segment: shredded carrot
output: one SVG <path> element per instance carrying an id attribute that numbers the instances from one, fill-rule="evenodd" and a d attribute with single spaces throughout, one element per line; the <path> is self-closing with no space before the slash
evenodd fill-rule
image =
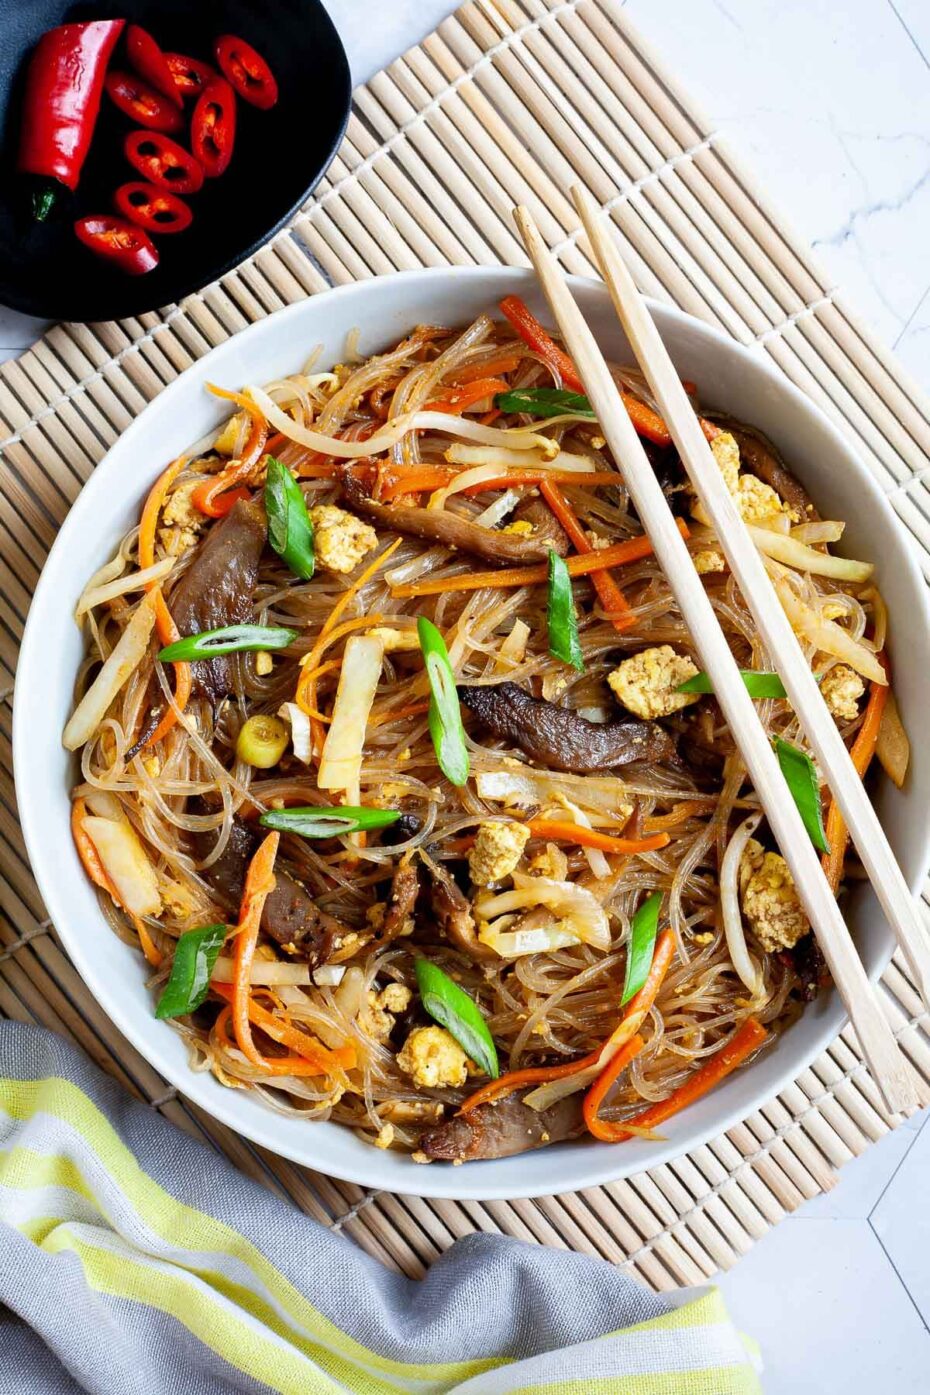
<path id="1" fill-rule="evenodd" d="M 561 1065 L 524 1068 L 506 1074 L 480 1088 L 464 1101 L 459 1112 L 466 1113 L 483 1103 L 505 1097 L 527 1085 L 536 1085 L 593 1071 L 600 1066 L 604 1066 L 635 1036 L 654 1002 L 674 955 L 675 941 L 673 933 L 666 928 L 658 937 L 649 973 L 643 986 L 626 1005 L 619 1024 L 603 1044 L 581 1058 Z"/>
<path id="2" fill-rule="evenodd" d="M 852 762 L 860 778 L 864 778 L 874 755 L 890 687 L 872 682 L 863 720 L 850 750 Z M 831 888 L 835 894 L 842 880 L 845 856 L 849 835 L 839 806 L 834 797 L 830 805 L 826 822 L 825 833 L 830 852 L 822 856 L 822 866 Z M 887 670 L 888 666 L 883 652 L 877 656 Z"/>
<path id="3" fill-rule="evenodd" d="M 71 815 L 71 826 L 72 834 L 82 865 L 92 883 L 108 893 L 116 905 L 129 915 L 136 929 L 144 955 L 151 966 L 158 968 L 162 961 L 162 956 L 152 940 L 149 932 L 143 921 L 125 908 L 113 883 L 103 866 L 95 846 L 82 825 L 87 813 L 85 799 L 78 798 L 73 801 Z"/>
<path id="4" fill-rule="evenodd" d="M 373 715 L 369 718 L 369 726 L 375 727 L 413 716 L 418 716 L 427 713 L 430 705 L 429 701 L 418 701 L 379 714 Z"/>
<path id="5" fill-rule="evenodd" d="M 244 487 L 235 487 L 224 491 L 217 491 L 215 480 L 211 478 L 198 485 L 191 493 L 191 503 L 200 512 L 213 519 L 221 518 L 231 511 L 237 502 L 251 497 L 251 491 Z"/>
<path id="6" fill-rule="evenodd" d="M 207 384 L 209 391 L 217 396 L 234 402 L 249 415 L 251 422 L 250 432 L 241 455 L 208 481 L 198 487 L 192 494 L 192 501 L 195 506 L 210 517 L 220 517 L 222 513 L 213 512 L 218 506 L 219 498 L 235 489 L 248 479 L 265 450 L 269 434 L 268 425 L 259 407 L 248 396 Z M 230 502 L 222 512 L 227 511 L 234 505 Z"/>
<path id="7" fill-rule="evenodd" d="M 666 846 L 670 840 L 667 833 L 659 832 L 645 838 L 635 839 L 619 837 L 567 820 L 530 819 L 527 825 L 534 837 L 556 842 L 571 842 L 581 846 L 619 854 L 633 854 L 654 851 Z"/>
<path id="8" fill-rule="evenodd" d="M 631 1037 L 622 1048 L 613 1055 L 586 1093 L 583 1102 L 583 1116 L 588 1130 L 594 1137 L 607 1141 L 613 1141 L 612 1125 L 599 1119 L 598 1112 L 605 1096 L 618 1077 L 645 1045 L 644 1039 L 637 1033 Z"/>
<path id="9" fill-rule="evenodd" d="M 86 801 L 82 798 L 77 798 L 72 802 L 71 819 L 71 831 L 79 857 L 86 873 L 93 884 L 107 892 L 116 904 L 122 908 L 118 894 L 114 885 L 105 870 L 93 843 L 83 826 L 83 822 L 87 814 Z"/>
<path id="10" fill-rule="evenodd" d="M 644 830 L 648 833 L 657 832 L 675 827 L 693 814 L 702 812 L 706 807 L 706 803 L 698 800 L 690 800 L 677 803 L 668 814 L 648 817 L 644 823 Z"/>
<path id="11" fill-rule="evenodd" d="M 522 361 L 523 353 L 508 353 L 489 361 L 484 361 L 458 371 L 454 380 L 454 385 L 459 386 L 490 377 L 500 377 L 517 369 Z"/>
<path id="12" fill-rule="evenodd" d="M 557 520 L 565 531 L 577 552 L 583 555 L 591 554 L 595 549 L 585 533 L 575 513 L 558 484 L 549 480 L 543 480 L 540 484 L 540 492 Z M 622 633 L 635 622 L 630 607 L 616 582 L 609 571 L 594 571 L 591 575 L 592 583 L 615 629 Z"/>
<path id="13" fill-rule="evenodd" d="M 138 547 L 140 570 L 153 565 L 155 558 L 155 540 L 157 523 L 168 489 L 185 465 L 185 457 L 179 457 L 159 476 L 146 499 L 141 515 Z M 163 645 L 174 643 L 181 637 L 157 584 L 148 582 L 146 591 L 157 590 L 155 613 L 156 630 Z M 179 661 L 173 664 L 175 679 L 175 703 L 180 712 L 185 709 L 192 690 L 191 668 L 189 662 Z M 141 749 L 145 749 L 161 740 L 177 723 L 177 714 L 170 706 L 155 729 L 145 740 Z"/>
<path id="14" fill-rule="evenodd" d="M 407 598 L 461 590 L 496 589 L 540 584 L 547 582 L 548 570 L 546 563 L 531 566 L 460 574 L 449 577 L 398 585 L 391 588 L 392 597 Z M 566 566 L 570 576 L 577 577 L 640 560 L 651 555 L 653 551 L 651 540 L 644 534 L 603 550 L 585 555 L 577 555 L 566 558 Z M 690 535 L 687 525 L 682 519 L 676 519 L 681 534 L 686 540 Z"/>
<path id="15" fill-rule="evenodd" d="M 624 1122 L 608 1122 L 597 1118 L 597 1109 L 612 1081 L 606 1078 L 614 1064 L 613 1059 L 588 1092 L 585 1101 L 585 1119 L 590 1131 L 603 1141 L 618 1142 L 632 1136 L 625 1123 L 638 1130 L 655 1127 L 701 1098 L 759 1048 L 768 1035 L 766 1028 L 750 1017 L 728 1042 L 711 1056 L 666 1099 L 649 1106 Z"/>
<path id="16" fill-rule="evenodd" d="M 491 425 L 502 413 L 500 409 L 495 407 L 485 413 L 478 418 L 480 424 L 484 426 Z"/>
<path id="17" fill-rule="evenodd" d="M 278 431 L 268 437 L 265 444 L 265 449 L 269 454 L 273 454 L 277 451 L 282 449 L 288 442 L 288 438 Z"/>
<path id="18" fill-rule="evenodd" d="M 264 1073 L 275 1076 L 314 1076 L 329 1072 L 331 1068 L 327 1059 L 326 1050 L 307 1037 L 306 1055 L 293 1054 L 265 1059 Z M 226 1046 L 235 1046 L 236 1042 L 229 1034 L 232 1011 L 231 1004 L 226 1004 L 216 1018 L 214 1029 Z M 345 1064 L 355 1065 L 355 1048 L 339 1048 L 334 1054 L 333 1067 Z M 262 1025 L 257 1014 L 264 1011 L 253 1003 L 252 1010 L 259 1009 L 253 1019 L 257 1025 Z M 215 990 L 228 990 L 230 985 L 212 985 Z"/>
<path id="19" fill-rule="evenodd" d="M 554 484 L 570 484 L 585 488 L 615 485 L 621 480 L 615 472 L 587 472 L 525 469 L 511 471 L 461 490 L 464 497 L 474 497 L 483 493 L 510 488 L 534 487 L 548 481 Z M 448 486 L 462 471 L 447 467 L 429 466 L 409 467 L 406 473 L 399 473 L 400 467 L 391 466 L 383 473 L 380 497 L 382 501 L 390 501 L 403 494 L 431 491 Z"/>
<path id="20" fill-rule="evenodd" d="M 275 881 L 273 870 L 280 837 L 280 833 L 272 832 L 263 841 L 252 858 L 247 870 L 234 947 L 233 1022 L 237 1044 L 248 1059 L 258 1066 L 264 1065 L 264 1059 L 254 1045 L 250 1024 L 251 970 L 258 938 L 262 912 L 268 895 L 274 889 Z"/>
<path id="21" fill-rule="evenodd" d="M 273 1040 L 289 1047 L 304 1064 L 303 1071 L 293 1069 L 294 1061 L 290 1060 L 291 1069 L 282 1073 L 297 1074 L 334 1074 L 343 1069 L 351 1069 L 356 1064 L 357 1054 L 353 1043 L 348 1043 L 334 1049 L 327 1048 L 306 1033 L 274 1015 L 262 1006 L 251 996 L 248 1005 L 248 1015 L 251 1022 Z M 234 999 L 234 985 L 211 982 L 211 992 L 227 1001 Z M 257 1064 L 269 1074 L 280 1073 L 274 1068 L 282 1058 L 266 1058 L 260 1056 Z"/>
<path id="22" fill-rule="evenodd" d="M 509 391 L 509 384 L 501 378 L 485 377 L 474 381 L 460 388 L 453 388 L 447 398 L 434 400 L 424 405 L 423 410 L 448 414 L 461 415 L 476 403 L 499 393 Z"/>
<path id="23" fill-rule="evenodd" d="M 319 664 L 319 660 L 329 646 L 353 631 L 378 624 L 382 617 L 378 615 L 356 617 L 327 632 L 323 629 L 302 664 L 294 700 L 311 719 L 311 728 L 314 734 L 314 745 L 317 745 L 319 706 L 317 695 L 317 682 L 325 673 L 341 669 L 342 658 Z M 323 734 L 319 730 L 320 746 Z"/>
<path id="24" fill-rule="evenodd" d="M 156 968 L 160 967 L 163 957 L 152 939 L 149 931 L 143 920 L 132 912 L 127 912 L 136 930 L 144 956 L 151 967 Z"/>

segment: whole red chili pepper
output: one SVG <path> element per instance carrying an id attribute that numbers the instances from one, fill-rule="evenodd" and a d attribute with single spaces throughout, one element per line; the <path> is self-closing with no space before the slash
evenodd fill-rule
<path id="1" fill-rule="evenodd" d="M 238 95 L 255 107 L 266 110 L 274 106 L 278 99 L 278 85 L 266 60 L 246 41 L 233 35 L 223 35 L 215 41 L 214 54 L 224 76 L 231 84 Z"/>
<path id="2" fill-rule="evenodd" d="M 182 97 L 199 96 L 207 84 L 219 76 L 216 70 L 209 64 L 180 53 L 167 52 L 164 56 L 177 88 Z"/>
<path id="3" fill-rule="evenodd" d="M 154 88 L 169 99 L 179 109 L 182 105 L 182 99 L 165 55 L 154 38 L 139 25 L 129 24 L 126 33 L 126 52 L 133 69 Z"/>
<path id="4" fill-rule="evenodd" d="M 204 180 L 203 170 L 195 158 L 186 150 L 168 136 L 146 130 L 137 130 L 129 133 L 125 138 L 124 153 L 128 161 L 150 182 L 160 188 L 179 194 L 194 194 L 202 188 Z"/>
<path id="5" fill-rule="evenodd" d="M 44 33 L 32 55 L 27 73 L 18 159 L 19 171 L 42 178 L 43 186 L 33 194 L 33 212 L 40 221 L 48 216 L 59 192 L 52 181 L 73 191 L 77 187 L 97 119 L 108 61 L 126 21 L 120 19 L 63 25 Z"/>
<path id="6" fill-rule="evenodd" d="M 118 108 L 141 125 L 153 130 L 166 133 L 179 130 L 183 124 L 180 111 L 167 98 L 134 75 L 121 70 L 113 70 L 106 75 L 105 84 L 107 93 Z"/>
<path id="7" fill-rule="evenodd" d="M 140 275 L 149 272 L 158 264 L 159 258 L 157 250 L 145 231 L 131 222 L 109 215 L 92 215 L 75 221 L 74 227 L 77 237 L 94 253 L 129 275 Z"/>
<path id="8" fill-rule="evenodd" d="M 150 183 L 139 181 L 131 181 L 119 187 L 114 194 L 114 205 L 124 217 L 151 233 L 166 234 L 181 232 L 190 226 L 193 216 L 191 209 L 181 198 Z"/>
<path id="9" fill-rule="evenodd" d="M 236 125 L 236 99 L 231 85 L 221 77 L 206 86 L 192 113 L 191 136 L 192 150 L 208 179 L 224 174 L 232 155 Z"/>

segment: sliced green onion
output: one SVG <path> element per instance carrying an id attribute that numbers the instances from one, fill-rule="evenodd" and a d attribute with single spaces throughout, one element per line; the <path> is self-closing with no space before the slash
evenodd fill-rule
<path id="1" fill-rule="evenodd" d="M 234 625 L 186 637 L 162 649 L 157 656 L 161 662 L 205 660 L 236 652 L 284 649 L 298 637 L 298 631 L 284 627 L 266 627 L 251 625 Z"/>
<path id="2" fill-rule="evenodd" d="M 420 997 L 426 1012 L 449 1032 L 475 1064 L 492 1079 L 498 1078 L 500 1071 L 496 1046 L 483 1016 L 475 1001 L 441 969 L 426 958 L 421 957 L 416 960 L 415 968 Z"/>
<path id="3" fill-rule="evenodd" d="M 549 558 L 547 617 L 549 652 L 580 672 L 585 670 L 579 635 L 570 575 L 564 561 L 555 551 L 550 549 Z"/>
<path id="4" fill-rule="evenodd" d="M 787 694 L 779 675 L 773 672 L 746 670 L 739 671 L 750 696 L 755 699 L 768 698 L 785 698 Z M 714 691 L 709 675 L 702 671 L 678 686 L 676 691 L 680 693 L 699 694 L 710 694 Z M 823 675 L 815 675 L 816 681 L 821 682 Z"/>
<path id="5" fill-rule="evenodd" d="M 228 925 L 214 924 L 183 933 L 178 939 L 169 978 L 159 998 L 155 1012 L 156 1018 L 167 1019 L 189 1014 L 196 1010 L 206 998 L 212 973 L 218 956 L 228 933 Z"/>
<path id="6" fill-rule="evenodd" d="M 424 659 L 431 692 L 428 719 L 429 728 L 439 766 L 451 783 L 459 787 L 463 786 L 468 779 L 470 764 L 455 679 L 444 640 L 438 629 L 426 617 L 420 616 L 417 621 L 419 642 Z"/>
<path id="7" fill-rule="evenodd" d="M 497 394 L 495 398 L 495 407 L 506 413 L 528 413 L 538 417 L 549 417 L 567 414 L 581 415 L 594 419 L 595 415 L 589 400 L 585 395 L 566 390 L 550 388 L 525 388 Z"/>
<path id="8" fill-rule="evenodd" d="M 657 891 L 649 896 L 638 908 L 633 919 L 630 938 L 627 948 L 627 957 L 625 979 L 620 1005 L 625 1004 L 644 986 L 652 964 L 658 927 L 659 913 L 663 897 L 662 893 Z"/>
<path id="9" fill-rule="evenodd" d="M 312 579 L 315 564 L 313 527 L 300 486 L 288 468 L 274 457 L 269 457 L 268 461 L 264 497 L 271 546 L 296 576 L 304 580 Z"/>
<path id="10" fill-rule="evenodd" d="M 775 738 L 774 745 L 780 767 L 813 844 L 822 853 L 829 854 L 830 850 L 824 831 L 819 783 L 814 763 L 808 755 L 782 738 Z"/>
<path id="11" fill-rule="evenodd" d="M 331 838 L 357 832 L 385 828 L 396 822 L 400 815 L 398 810 L 350 806 L 326 807 L 309 806 L 270 810 L 260 816 L 259 823 L 264 827 L 282 832 L 287 832 L 311 839 Z"/>

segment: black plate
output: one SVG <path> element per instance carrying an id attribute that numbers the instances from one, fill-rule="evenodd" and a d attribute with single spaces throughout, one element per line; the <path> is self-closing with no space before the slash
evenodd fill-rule
<path id="1" fill-rule="evenodd" d="M 335 154 L 347 123 L 351 94 L 348 64 L 339 38 L 320 0 L 98 0 L 93 4 L 68 4 L 58 0 L 0 0 L 0 301 L 23 312 L 50 319 L 86 321 L 125 318 L 173 303 L 224 274 L 263 244 L 308 196 Z M 72 225 L 77 216 L 112 211 L 112 193 L 122 182 L 141 178 L 122 156 L 123 137 L 132 126 L 105 94 L 95 134 L 76 195 L 63 191 L 60 209 L 47 226 L 33 223 L 16 161 L 24 75 L 29 55 L 42 33 L 65 21 L 121 17 L 146 27 L 164 48 L 213 62 L 213 40 L 222 33 L 233 33 L 252 43 L 265 56 L 279 81 L 280 97 L 275 107 L 264 113 L 239 100 L 236 145 L 228 171 L 190 198 L 195 220 L 187 232 L 157 238 L 161 263 L 144 277 L 128 277 L 105 264 L 76 240 Z M 121 40 L 112 65 L 126 67 Z M 190 134 L 185 130 L 173 137 L 188 146 Z M 194 103 L 186 101 L 184 110 L 187 123 Z"/>

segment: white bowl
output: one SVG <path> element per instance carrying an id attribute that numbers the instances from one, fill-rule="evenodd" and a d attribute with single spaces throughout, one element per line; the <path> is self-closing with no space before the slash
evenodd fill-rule
<path id="1" fill-rule="evenodd" d="M 405 1156 L 372 1148 L 342 1126 L 280 1117 L 255 1097 L 223 1087 L 210 1075 L 189 1072 L 184 1044 L 172 1027 L 155 1020 L 143 960 L 108 929 L 79 862 L 69 832 L 69 794 L 74 764 L 60 743 L 83 645 L 71 612 L 86 581 L 137 519 L 141 501 L 165 463 L 219 423 L 227 411 L 203 390 L 207 380 L 233 387 L 272 379 L 296 370 L 316 344 L 322 343 L 322 366 L 339 360 L 348 330 L 361 326 L 361 352 L 382 351 L 418 322 L 463 325 L 510 292 L 519 291 L 545 320 L 548 316 L 530 273 L 509 269 L 455 268 L 412 272 L 346 286 L 285 308 L 216 348 L 164 391 L 125 432 L 86 485 L 56 540 L 33 599 L 19 662 L 14 717 L 14 757 L 19 810 L 33 869 L 50 915 L 74 963 L 105 1011 L 144 1057 L 192 1101 L 256 1143 L 314 1169 L 373 1188 L 432 1196 L 493 1199 L 549 1194 L 591 1186 L 652 1167 L 704 1143 L 757 1109 L 799 1074 L 837 1036 L 846 1019 L 836 992 L 823 995 L 756 1065 L 736 1075 L 666 1126 L 662 1144 L 635 1139 L 618 1146 L 579 1141 L 512 1158 L 459 1166 L 417 1166 Z M 844 551 L 872 560 L 891 615 L 890 647 L 898 698 L 912 736 L 920 729 L 922 688 L 930 666 L 930 627 L 924 587 L 906 537 L 870 476 L 828 420 L 770 366 L 760 350 L 748 350 L 682 313 L 656 305 L 652 310 L 681 376 L 698 382 L 704 401 L 760 428 L 775 440 L 826 516 L 848 520 Z M 877 795 L 880 815 L 913 890 L 921 884 L 930 860 L 930 744 L 917 740 L 905 793 L 883 780 Z M 852 899 L 849 921 L 870 977 L 877 978 L 891 957 L 892 937 L 870 889 L 861 888 Z M 574 279 L 572 288 L 605 349 L 618 361 L 632 360 L 600 284 Z"/>

